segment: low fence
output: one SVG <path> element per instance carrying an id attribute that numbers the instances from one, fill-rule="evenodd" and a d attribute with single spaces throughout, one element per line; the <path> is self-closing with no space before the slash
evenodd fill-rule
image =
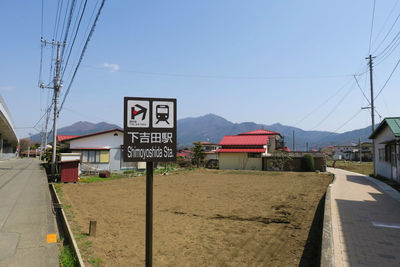
<path id="1" fill-rule="evenodd" d="M 317 152 L 288 152 L 285 156 L 285 163 L 281 163 L 281 167 L 284 169 L 277 169 L 276 164 L 278 155 L 274 156 L 271 156 L 263 158 L 263 170 L 273 170 L 294 171 L 304 171 L 303 161 L 303 157 L 307 154 L 313 155 L 314 161 L 314 165 L 315 169 L 322 172 L 326 172 L 326 157 L 324 154 Z"/>

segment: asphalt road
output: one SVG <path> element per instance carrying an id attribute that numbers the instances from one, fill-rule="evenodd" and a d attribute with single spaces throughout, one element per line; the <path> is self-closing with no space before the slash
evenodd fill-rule
<path id="1" fill-rule="evenodd" d="M 58 249 L 56 243 L 47 243 L 47 234 L 57 234 L 55 216 L 52 211 L 51 200 L 46 175 L 44 170 L 40 168 L 39 161 L 35 159 L 19 159 L 0 162 L 0 266 L 59 266 L 58 257 Z"/>

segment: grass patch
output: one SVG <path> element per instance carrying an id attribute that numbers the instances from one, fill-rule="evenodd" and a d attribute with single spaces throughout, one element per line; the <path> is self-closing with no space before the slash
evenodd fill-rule
<path id="1" fill-rule="evenodd" d="M 97 267 L 101 265 L 102 263 L 102 259 L 100 258 L 90 258 L 89 261 L 90 263 Z"/>
<path id="2" fill-rule="evenodd" d="M 72 252 L 69 246 L 64 246 L 61 248 L 59 260 L 60 260 L 60 266 L 63 267 L 72 267 L 76 266 L 77 262 L 76 258 Z"/>
<path id="3" fill-rule="evenodd" d="M 362 162 L 362 163 L 354 161 L 336 161 L 336 168 L 344 169 L 345 170 L 354 172 L 362 174 L 369 176 L 369 175 L 373 174 L 373 162 Z M 328 161 L 328 166 L 333 166 L 333 162 L 331 160 L 329 163 Z"/>

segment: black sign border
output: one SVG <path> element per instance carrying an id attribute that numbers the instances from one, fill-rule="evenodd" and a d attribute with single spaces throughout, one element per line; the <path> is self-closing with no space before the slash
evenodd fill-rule
<path id="1" fill-rule="evenodd" d="M 122 154 L 123 152 L 123 160 L 126 162 L 172 162 L 176 161 L 177 147 L 177 98 L 159 98 L 137 97 L 124 97 L 124 130 L 123 145 L 124 143 Z M 126 139 L 128 135 L 128 131 L 133 131 L 131 130 L 141 131 L 146 130 L 150 132 L 165 132 L 165 131 L 173 133 L 173 139 L 172 145 L 168 145 L 173 148 L 173 158 L 152 158 L 149 160 L 145 160 L 138 158 L 128 158 L 125 150 L 126 144 Z M 159 101 L 174 102 L 174 119 L 173 117 L 174 124 L 174 128 L 153 128 L 152 123 L 153 118 L 152 113 L 150 115 L 150 110 L 148 111 L 149 121 L 149 128 L 143 128 L 127 127 L 127 104 L 129 100 L 149 101 L 149 107 L 152 111 L 154 101 Z"/>

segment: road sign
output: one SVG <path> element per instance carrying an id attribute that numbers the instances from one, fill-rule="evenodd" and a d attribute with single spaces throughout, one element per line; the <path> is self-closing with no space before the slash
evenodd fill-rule
<path id="1" fill-rule="evenodd" d="M 171 161 L 176 161 L 176 99 L 162 98 L 150 98 L 124 97 L 124 142 L 123 157 L 125 162 L 146 161 L 146 162 Z"/>

